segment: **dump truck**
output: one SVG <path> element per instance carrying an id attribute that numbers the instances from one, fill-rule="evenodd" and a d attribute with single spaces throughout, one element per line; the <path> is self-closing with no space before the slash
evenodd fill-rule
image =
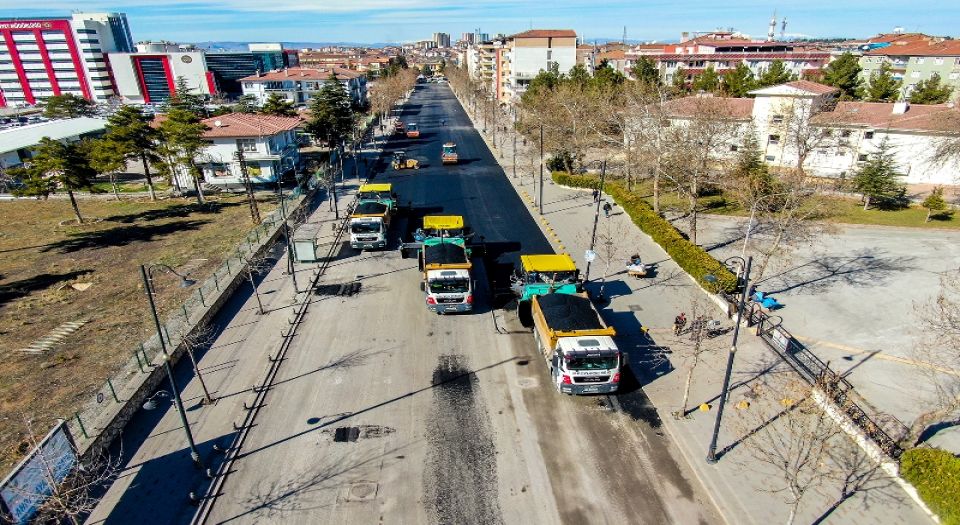
<path id="1" fill-rule="evenodd" d="M 572 258 L 566 254 L 544 254 L 540 255 L 521 255 L 520 268 L 516 269 L 511 280 L 511 289 L 518 299 L 518 316 L 523 326 L 530 326 L 533 320 L 531 316 L 531 298 L 535 295 L 543 295 L 552 293 L 569 294 L 579 293 L 583 291 L 582 281 L 578 270 Z"/>
<path id="2" fill-rule="evenodd" d="M 419 129 L 417 124 L 412 122 L 406 124 L 406 138 L 418 138 L 420 135 Z"/>
<path id="3" fill-rule="evenodd" d="M 614 342 L 615 330 L 605 324 L 586 293 L 567 294 L 551 293 L 544 295 L 536 295 L 531 298 L 535 341 L 550 370 L 551 377 L 558 391 L 570 395 L 577 394 L 610 393 L 617 391 L 620 380 L 621 366 L 625 360 Z"/>
<path id="4" fill-rule="evenodd" d="M 351 247 L 358 250 L 371 249 L 381 249 L 386 247 L 388 243 L 387 235 L 392 215 L 392 211 L 389 205 L 383 202 L 373 201 L 366 201 L 358 203 L 350 216 L 350 243 Z"/>
<path id="5" fill-rule="evenodd" d="M 442 145 L 441 162 L 443 164 L 458 164 L 458 155 L 456 149 L 456 144 L 452 142 L 448 142 Z"/>
<path id="6" fill-rule="evenodd" d="M 472 231 L 465 224 L 464 217 L 457 215 L 436 215 L 423 217 L 423 226 L 415 231 L 413 235 L 415 241 L 421 243 L 429 239 L 436 238 L 459 238 L 468 239 L 473 236 Z"/>
<path id="7" fill-rule="evenodd" d="M 361 185 L 358 191 L 358 205 L 367 202 L 379 202 L 387 205 L 392 213 L 397 212 L 398 202 L 398 197 L 392 190 L 392 183 L 369 183 Z"/>
<path id="8" fill-rule="evenodd" d="M 470 253 L 464 238 L 431 238 L 424 241 L 419 251 L 419 268 L 422 274 L 421 289 L 425 294 L 425 302 L 428 309 L 439 314 L 465 312 L 471 311 L 473 306 L 473 283 L 471 273 Z"/>

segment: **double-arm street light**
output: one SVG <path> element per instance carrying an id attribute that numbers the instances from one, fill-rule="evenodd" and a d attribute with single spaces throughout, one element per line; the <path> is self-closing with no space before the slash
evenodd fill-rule
<path id="1" fill-rule="evenodd" d="M 163 363 L 169 382 L 172 394 L 171 394 L 185 432 L 191 458 L 197 467 L 202 467 L 203 465 L 190 428 L 182 402 L 177 384 L 170 361 L 170 356 L 167 349 L 161 324 L 154 299 L 152 284 L 152 270 L 159 269 L 170 272 L 180 278 L 180 287 L 184 288 L 192 286 L 195 282 L 166 265 L 158 264 L 156 265 L 141 265 L 141 272 L 152 315 L 154 320 L 163 355 Z"/>
<path id="2" fill-rule="evenodd" d="M 596 206 L 590 244 L 590 252 L 594 251 L 598 223 L 601 206 L 607 163 L 606 159 L 601 161 L 593 161 L 593 163 L 600 162 L 601 164 L 601 171 L 598 191 L 600 196 L 596 199 Z M 588 260 L 587 263 L 584 276 L 584 282 L 589 281 L 591 261 Z"/>
<path id="3" fill-rule="evenodd" d="M 779 192 L 781 193 L 776 193 L 764 195 L 758 198 L 752 205 L 744 241 L 740 258 L 745 257 L 745 253 L 748 245 L 753 226 L 754 217 L 759 204 L 765 199 L 773 197 L 788 195 L 791 193 L 789 192 Z"/>
<path id="4" fill-rule="evenodd" d="M 747 295 L 749 291 L 749 281 L 752 262 L 752 256 L 745 260 L 741 257 L 734 256 L 724 261 L 724 266 L 729 266 L 730 261 L 735 261 L 739 266 L 737 274 L 737 284 L 740 289 L 736 322 L 734 326 L 733 337 L 727 360 L 725 372 L 714 426 L 706 460 L 709 464 L 715 463 L 718 459 L 716 452 L 718 437 L 723 413 L 728 393 L 730 380 L 736 351 L 739 331 Z M 716 282 L 717 278 L 711 274 L 704 278 L 709 282 Z"/>

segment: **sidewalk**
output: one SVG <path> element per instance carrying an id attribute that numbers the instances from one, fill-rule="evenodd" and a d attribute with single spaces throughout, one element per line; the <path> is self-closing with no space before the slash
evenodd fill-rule
<path id="1" fill-rule="evenodd" d="M 663 422 L 663 427 L 728 524 L 785 522 L 789 513 L 786 494 L 769 492 L 781 484 L 781 477 L 750 452 L 757 441 L 741 436 L 781 408 L 778 399 L 770 399 L 772 393 L 753 389 L 761 384 L 761 377 L 778 371 L 769 369 L 777 360 L 765 344 L 746 329 L 741 329 L 731 386 L 718 443 L 721 459 L 712 466 L 705 461 L 731 338 L 729 334 L 708 340 L 711 350 L 701 356 L 693 377 L 686 419 L 670 415 L 681 407 L 685 380 L 691 363 L 688 338 L 673 336 L 672 320 L 680 310 L 690 315 L 693 301 L 704 305 L 706 317 L 721 320 L 725 328 L 734 326 L 723 310 L 648 237 L 639 230 L 618 206 L 607 219 L 601 210 L 597 227 L 596 258 L 591 265 L 589 290 L 594 297 L 600 293 L 602 275 L 607 274 L 603 294 L 611 300 L 600 312 L 618 331 L 618 344 L 632 356 L 632 367 Z M 505 146 L 498 152 L 488 135 L 485 139 L 513 185 L 558 251 L 567 251 L 583 271 L 587 266 L 583 253 L 589 246 L 597 206 L 589 191 L 557 187 L 545 173 L 542 217 L 534 201 L 540 189 L 533 176 L 518 165 L 518 178 L 512 178 L 513 139 L 499 140 Z M 823 523 L 930 523 L 928 516 L 895 486 L 889 486 L 882 495 L 876 491 L 856 495 L 831 514 Z M 814 523 L 840 495 L 836 487 L 824 485 L 822 494 L 812 493 L 803 498 L 796 523 Z M 656 276 L 639 280 L 625 276 L 624 261 L 637 252 L 646 264 L 656 263 Z M 657 346 L 652 349 L 641 342 L 640 326 L 646 328 Z M 713 405 L 707 412 L 695 409 L 702 403 Z M 864 506 L 865 496 L 869 497 L 870 507 Z"/>
<path id="2" fill-rule="evenodd" d="M 258 290 L 266 313 L 261 315 L 249 283 L 245 281 L 215 318 L 215 338 L 206 350 L 197 353 L 198 367 L 215 402 L 204 406 L 202 388 L 186 358 L 174 367 L 189 425 L 205 466 L 215 473 L 224 456 L 213 447 L 227 448 L 235 431 L 233 424 L 244 416 L 244 403 L 254 385 L 261 382 L 269 364 L 268 357 L 281 343 L 281 330 L 286 330 L 296 304 L 312 298 L 307 287 L 319 263 L 294 263 L 298 292 L 294 292 L 293 279 L 287 273 L 288 264 L 286 247 L 282 241 L 271 249 L 273 264 L 266 274 L 258 278 Z M 159 409 L 151 411 L 141 410 L 126 428 L 114 451 L 123 454 L 124 463 L 117 480 L 105 491 L 86 523 L 187 523 L 197 509 L 190 502 L 190 492 L 201 498 L 210 483 L 205 472 L 193 466 L 180 420 L 169 397 L 157 398 Z M 344 181 L 338 184 L 336 195 L 341 220 L 345 217 L 347 207 L 354 198 L 359 182 L 354 175 L 353 159 L 344 161 Z M 325 196 L 317 195 L 307 219 L 308 223 L 332 223 L 336 221 Z M 324 253 L 335 235 L 332 227 L 319 228 L 318 243 Z M 361 151 L 371 169 L 380 153 L 376 148 Z M 360 162 L 360 178 L 366 178 L 365 165 Z M 168 389 L 165 380 L 160 388 Z"/>

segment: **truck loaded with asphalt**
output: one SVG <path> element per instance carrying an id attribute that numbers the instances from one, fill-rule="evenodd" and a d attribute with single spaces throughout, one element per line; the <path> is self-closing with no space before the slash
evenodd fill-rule
<path id="1" fill-rule="evenodd" d="M 531 300 L 535 342 L 550 368 L 551 378 L 559 392 L 570 394 L 610 393 L 617 391 L 620 381 L 621 365 L 625 361 L 613 339 L 616 334 L 615 329 L 605 324 L 586 293 L 570 294 L 550 293 L 543 295 L 534 295 Z"/>

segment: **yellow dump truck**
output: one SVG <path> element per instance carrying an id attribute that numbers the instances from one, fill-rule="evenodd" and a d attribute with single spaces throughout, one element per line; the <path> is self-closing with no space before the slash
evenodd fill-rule
<path id="1" fill-rule="evenodd" d="M 573 294 L 551 293 L 543 295 L 535 295 L 532 299 L 532 312 L 534 323 L 534 337 L 539 350 L 544 357 L 550 369 L 551 377 L 558 391 L 569 394 L 612 393 L 618 389 L 623 357 L 613 339 L 616 334 L 615 330 L 605 324 L 586 293 Z"/>

